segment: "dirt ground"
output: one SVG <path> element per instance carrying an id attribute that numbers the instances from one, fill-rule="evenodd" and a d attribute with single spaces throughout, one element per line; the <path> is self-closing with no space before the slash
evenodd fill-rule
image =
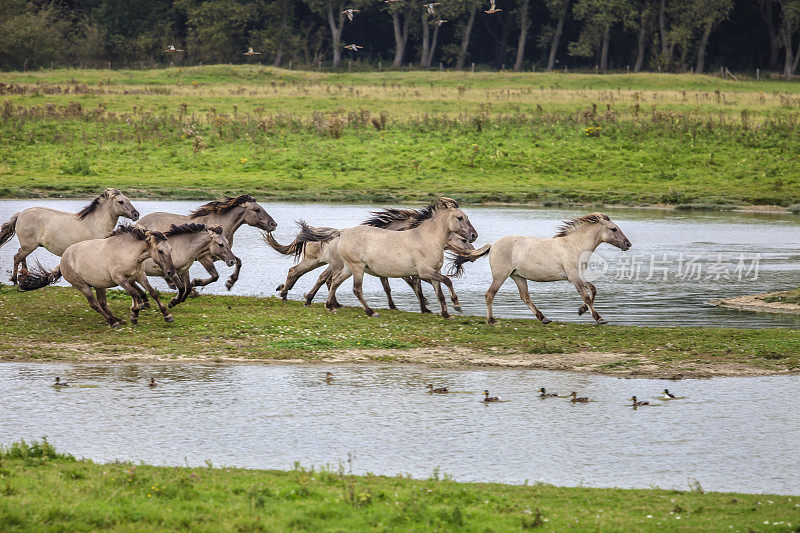
<path id="1" fill-rule="evenodd" d="M 800 305 L 792 303 L 774 302 L 766 302 L 762 298 L 774 295 L 781 293 L 776 292 L 774 293 L 765 293 L 753 295 L 740 296 L 712 301 L 711 303 L 717 306 L 741 310 L 793 314 L 800 314 Z"/>

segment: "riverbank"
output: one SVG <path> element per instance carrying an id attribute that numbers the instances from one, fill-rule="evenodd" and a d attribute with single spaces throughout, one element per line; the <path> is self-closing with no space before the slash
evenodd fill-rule
<path id="1" fill-rule="evenodd" d="M 800 497 L 706 492 L 697 484 L 689 491 L 650 489 L 641 490 L 570 488 L 541 484 L 517 486 L 486 483 L 458 483 L 436 472 L 426 480 L 371 475 L 351 476 L 345 463 L 334 469 L 316 470 L 297 467 L 289 471 L 269 471 L 207 466 L 200 468 L 162 467 L 125 463 L 98 464 L 59 453 L 48 442 L 16 443 L 0 451 L 0 477 L 4 485 L 0 506 L 0 529 L 7 531 L 47 530 L 170 531 L 185 529 L 209 531 L 346 530 L 415 531 L 504 531 L 539 528 L 545 531 L 699 531 L 797 531 Z"/>
<path id="2" fill-rule="evenodd" d="M 396 203 L 425 201 L 440 193 L 468 203 L 519 203 L 527 205 L 669 205 L 684 209 L 728 209 L 753 206 L 795 207 L 800 203 L 800 176 L 795 161 L 800 143 L 800 117 L 795 109 L 800 85 L 782 81 L 732 82 L 713 77 L 647 74 L 598 76 L 559 74 L 515 74 L 410 72 L 335 74 L 289 71 L 267 67 L 220 65 L 145 71 L 64 70 L 0 74 L 5 82 L 0 122 L 0 197 L 91 196 L 111 185 L 123 189 L 129 196 L 205 200 L 223 193 L 252 193 L 262 200 Z"/>
<path id="3" fill-rule="evenodd" d="M 503 319 L 495 326 L 486 325 L 482 317 L 462 316 L 451 319 L 400 311 L 381 310 L 381 318 L 367 318 L 360 308 L 343 308 L 331 314 L 319 303 L 307 308 L 295 301 L 283 302 L 278 299 L 231 296 L 204 296 L 192 299 L 173 310 L 174 324 L 165 324 L 156 310 L 143 311 L 139 324 L 111 331 L 74 288 L 50 287 L 24 294 L 5 284 L 0 287 L 0 359 L 4 361 L 38 360 L 55 361 L 128 361 L 268 362 L 279 361 L 334 362 L 392 362 L 448 366 L 497 366 L 550 369 L 672 379 L 679 378 L 800 372 L 800 331 L 787 329 L 665 328 L 553 323 L 545 326 L 531 319 Z M 130 300 L 126 294 L 114 291 L 108 296 L 111 309 L 119 316 L 126 316 Z"/>

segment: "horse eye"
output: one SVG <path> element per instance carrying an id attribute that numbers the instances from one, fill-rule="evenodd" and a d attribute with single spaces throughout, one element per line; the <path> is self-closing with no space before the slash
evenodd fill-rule
<path id="1" fill-rule="evenodd" d="M 458 220 L 461 220 L 459 221 L 463 220 L 463 216 L 458 216 L 458 218 L 457 216 Z"/>
<path id="2" fill-rule="evenodd" d="M 120 204 L 124 204 L 124 201 L 120 200 L 117 202 Z"/>
<path id="3" fill-rule="evenodd" d="M 612 227 L 612 232 L 617 232 L 618 230 L 618 228 L 614 227 L 613 229 Z"/>

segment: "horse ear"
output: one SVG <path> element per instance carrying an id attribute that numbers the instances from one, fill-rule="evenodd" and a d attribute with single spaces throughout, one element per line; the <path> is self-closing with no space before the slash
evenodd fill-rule
<path id="1" fill-rule="evenodd" d="M 178 226 L 174 223 L 170 225 L 169 231 L 176 231 L 178 228 Z"/>
<path id="2" fill-rule="evenodd" d="M 219 225 L 209 228 L 212 232 L 222 235 L 222 226 L 220 225 Z"/>

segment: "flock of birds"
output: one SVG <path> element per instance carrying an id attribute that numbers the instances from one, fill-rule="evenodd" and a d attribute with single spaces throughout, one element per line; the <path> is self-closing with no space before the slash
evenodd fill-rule
<path id="1" fill-rule="evenodd" d="M 569 398 L 571 403 L 590 403 L 589 397 L 578 397 L 576 392 L 572 391 L 569 395 L 561 396 L 557 393 L 547 392 L 543 386 L 539 391 L 539 398 L 543 399 L 552 398 Z M 435 394 L 446 394 L 451 392 L 449 387 L 436 387 L 432 384 L 428 384 L 426 388 L 428 393 Z M 483 392 L 483 403 L 504 402 L 499 396 L 491 396 L 488 389 Z M 650 401 L 639 401 L 635 395 L 630 398 L 632 408 L 649 405 Z M 681 399 L 665 388 L 660 399 L 666 400 Z M 70 387 L 67 382 L 61 381 L 60 377 L 56 377 L 53 386 L 57 388 Z M 334 377 L 332 372 L 327 371 L 324 377 L 324 381 L 329 384 L 333 382 Z M 151 377 L 147 387 L 153 388 L 159 384 Z"/>
<path id="2" fill-rule="evenodd" d="M 435 7 L 442 4 L 439 2 L 431 2 L 421 5 L 426 9 L 428 14 L 432 16 L 436 16 L 436 12 Z M 353 8 L 349 8 L 341 11 L 341 14 L 346 15 L 347 19 L 352 22 L 355 18 L 355 15 L 361 11 Z M 486 14 L 492 14 L 503 11 L 496 7 L 496 0 L 489 0 L 490 6 L 488 10 L 484 10 Z M 364 47 L 356 44 L 343 44 L 344 48 L 357 52 Z M 169 53 L 184 52 L 185 50 L 176 48 L 174 45 L 169 45 L 164 52 Z M 254 47 L 248 47 L 248 51 L 243 53 L 244 56 L 261 55 L 261 52 L 254 51 Z M 439 27 L 448 22 L 448 19 L 438 19 L 433 22 Z M 402 0 L 383 0 L 387 4 L 392 4 L 400 2 Z"/>

